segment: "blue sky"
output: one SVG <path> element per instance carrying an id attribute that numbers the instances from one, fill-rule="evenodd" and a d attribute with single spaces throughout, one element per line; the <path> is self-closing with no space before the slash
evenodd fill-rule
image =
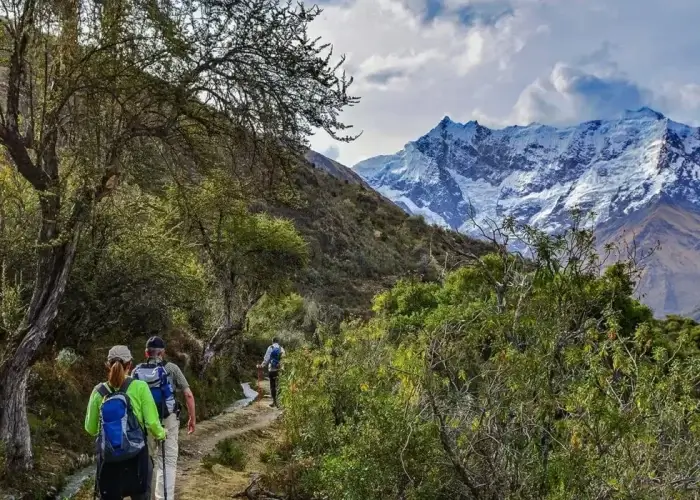
<path id="1" fill-rule="evenodd" d="M 394 153 L 432 128 L 446 114 L 458 122 L 473 119 L 490 126 L 533 123 L 569 124 L 591 119 L 616 117 L 625 109 L 649 106 L 681 122 L 700 125 L 700 0 L 322 0 L 323 14 L 312 24 L 312 33 L 333 44 L 337 53 L 347 54 L 346 70 L 357 79 L 351 91 L 363 100 L 343 114 L 343 119 L 365 133 L 351 144 L 337 144 L 321 132 L 311 139 L 312 147 L 350 166 L 370 156 Z"/>

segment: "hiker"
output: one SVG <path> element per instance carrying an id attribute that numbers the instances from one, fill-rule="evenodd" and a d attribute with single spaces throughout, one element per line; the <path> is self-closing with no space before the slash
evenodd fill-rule
<path id="1" fill-rule="evenodd" d="M 192 434 L 195 430 L 196 418 L 194 396 L 186 379 L 180 368 L 174 363 L 165 361 L 165 343 L 162 338 L 155 336 L 147 340 L 145 352 L 146 362 L 137 365 L 131 375 L 136 379 L 145 381 L 149 386 L 157 407 L 159 416 L 168 435 L 159 450 L 153 449 L 151 451 L 154 461 L 155 476 L 156 482 L 154 491 L 156 500 L 174 500 L 178 453 L 178 437 L 180 406 L 175 397 L 176 392 L 182 392 L 186 402 L 189 417 L 188 424 L 188 434 Z"/>
<path id="2" fill-rule="evenodd" d="M 270 390 L 273 401 L 270 405 L 270 407 L 278 407 L 277 390 L 279 369 L 281 368 L 281 358 L 285 353 L 284 348 L 279 344 L 279 340 L 276 336 L 272 341 L 273 343 L 267 349 L 262 363 L 258 365 L 258 368 L 263 368 L 268 367 L 268 371 L 270 383 Z"/>
<path id="3" fill-rule="evenodd" d="M 87 408 L 84 427 L 89 434 L 96 437 L 98 456 L 95 495 L 104 500 L 121 500 L 126 497 L 136 500 L 149 500 L 152 471 L 152 465 L 149 455 L 146 431 L 157 440 L 162 441 L 166 438 L 166 432 L 161 425 L 155 403 L 147 384 L 127 376 L 132 364 L 132 356 L 127 346 L 118 345 L 111 348 L 108 353 L 106 366 L 109 372 L 107 382 L 98 384 L 93 390 Z"/>

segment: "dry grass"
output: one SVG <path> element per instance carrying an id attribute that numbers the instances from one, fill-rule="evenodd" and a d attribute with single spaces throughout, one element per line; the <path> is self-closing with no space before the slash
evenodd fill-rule
<path id="1" fill-rule="evenodd" d="M 225 415 L 202 425 L 203 429 L 198 430 L 198 437 L 189 436 L 182 441 L 183 456 L 179 468 L 177 490 L 177 498 L 184 500 L 210 500 L 228 498 L 248 485 L 253 474 L 267 472 L 267 466 L 260 461 L 261 453 L 268 448 L 269 444 L 280 438 L 280 434 L 273 425 L 280 414 L 278 410 L 268 407 L 269 400 L 265 399 L 236 414 Z M 242 470 L 236 470 L 216 464 L 209 471 L 202 463 L 201 458 L 212 452 L 217 442 L 234 436 L 246 453 L 246 462 Z"/>

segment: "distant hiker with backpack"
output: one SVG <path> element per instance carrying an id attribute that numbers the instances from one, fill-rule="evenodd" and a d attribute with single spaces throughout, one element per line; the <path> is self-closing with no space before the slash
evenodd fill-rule
<path id="1" fill-rule="evenodd" d="M 165 361 L 165 343 L 162 338 L 155 336 L 148 339 L 146 346 L 146 362 L 137 365 L 131 374 L 135 379 L 146 382 L 149 387 L 159 413 L 160 418 L 168 434 L 166 439 L 159 448 L 151 450 L 154 461 L 155 476 L 156 482 L 154 491 L 156 500 L 175 500 L 175 485 L 178 455 L 178 438 L 180 406 L 175 397 L 177 391 L 184 395 L 189 415 L 188 426 L 188 434 L 194 433 L 196 424 L 195 405 L 194 396 L 186 379 L 180 368 L 176 364 Z"/>
<path id="2" fill-rule="evenodd" d="M 91 395 L 87 409 L 84 426 L 86 431 L 96 439 L 98 461 L 95 494 L 102 500 L 121 500 L 126 497 L 136 500 L 149 500 L 152 471 L 152 466 L 149 454 L 146 433 L 161 441 L 166 438 L 166 432 L 161 425 L 156 406 L 147 384 L 127 376 L 132 364 L 132 356 L 127 346 L 117 345 L 110 349 L 107 357 L 108 381 L 96 386 Z"/>
<path id="3" fill-rule="evenodd" d="M 268 367 L 268 371 L 270 383 L 270 390 L 273 401 L 270 405 L 272 407 L 279 407 L 277 398 L 278 394 L 278 377 L 281 366 L 281 359 L 285 354 L 285 350 L 279 343 L 279 339 L 275 337 L 272 344 L 267 349 L 262 363 L 258 365 L 258 368 L 263 368 Z"/>

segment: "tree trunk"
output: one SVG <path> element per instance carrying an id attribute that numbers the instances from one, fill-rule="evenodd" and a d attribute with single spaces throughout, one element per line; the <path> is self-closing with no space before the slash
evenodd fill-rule
<path id="1" fill-rule="evenodd" d="M 242 330 L 243 321 L 237 321 L 235 324 L 231 323 L 221 325 L 205 345 L 203 350 L 201 367 L 200 370 L 200 377 L 202 378 L 213 361 L 214 358 L 230 340 L 239 334 Z"/>
<path id="2" fill-rule="evenodd" d="M 212 336 L 205 344 L 202 353 L 202 359 L 200 371 L 200 378 L 204 377 L 206 371 L 211 364 L 215 356 L 234 338 L 243 332 L 248 312 L 262 297 L 261 293 L 249 298 L 247 302 L 236 311 L 234 308 L 232 299 L 233 295 L 232 286 L 224 288 L 223 296 L 223 300 L 225 304 L 223 317 L 220 325 Z"/>
<path id="3" fill-rule="evenodd" d="M 228 339 L 232 337 L 236 332 L 236 324 L 233 319 L 234 315 L 233 297 L 235 292 L 233 283 L 228 278 L 227 273 L 223 272 L 218 278 L 221 294 L 221 300 L 223 308 L 219 327 L 204 345 L 200 370 L 200 378 L 203 378 L 205 373 L 212 362 L 215 356 L 221 349 Z M 214 261 L 215 268 L 217 263 Z"/>
<path id="4" fill-rule="evenodd" d="M 4 444 L 8 470 L 13 472 L 26 471 L 31 468 L 33 461 L 30 432 L 27 415 L 26 396 L 27 383 L 29 372 L 29 367 L 21 367 L 20 372 L 13 373 L 11 377 L 3 377 L 0 383 L 3 404 L 2 411 L 2 418 L 0 418 L 0 438 Z"/>
<path id="5" fill-rule="evenodd" d="M 64 243 L 56 244 L 55 220 L 57 212 L 57 201 L 42 202 L 42 227 L 38 241 L 40 247 L 33 294 L 31 302 L 21 326 L 8 340 L 0 366 L 0 384 L 2 399 L 0 403 L 0 439 L 5 445 L 7 470 L 17 472 L 30 470 L 33 466 L 33 459 L 26 404 L 26 391 L 29 372 L 49 334 L 53 322 L 58 312 L 58 307 L 64 295 L 67 282 L 74 260 L 80 229 L 79 224 L 75 224 Z"/>

